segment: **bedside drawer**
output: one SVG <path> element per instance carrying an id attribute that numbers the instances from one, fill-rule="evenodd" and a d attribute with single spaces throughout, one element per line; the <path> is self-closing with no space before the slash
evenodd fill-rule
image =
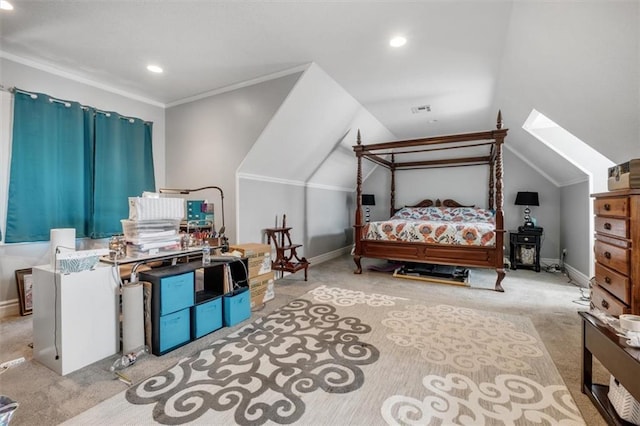
<path id="1" fill-rule="evenodd" d="M 604 243 L 601 241 L 596 240 L 594 248 L 595 253 L 595 257 L 598 263 L 625 275 L 629 275 L 629 261 L 630 255 L 629 251 L 630 250 Z"/>
<path id="2" fill-rule="evenodd" d="M 591 307 L 599 309 L 601 311 L 617 317 L 622 314 L 629 313 L 630 311 L 629 307 L 620 301 L 598 285 L 597 285 L 592 288 L 591 303 Z"/>
<path id="3" fill-rule="evenodd" d="M 595 277 L 598 284 L 626 304 L 630 304 L 630 283 L 629 278 L 610 269 L 596 262 L 595 267 Z"/>
<path id="4" fill-rule="evenodd" d="M 513 242 L 521 244 L 536 244 L 537 241 L 539 237 L 535 235 L 518 234 L 513 238 Z"/>
<path id="5" fill-rule="evenodd" d="M 629 238 L 628 222 L 624 219 L 607 217 L 598 217 L 600 216 L 594 218 L 594 224 L 595 232 L 601 233 L 622 238 Z"/>
<path id="6" fill-rule="evenodd" d="M 617 197 L 615 198 L 599 198 L 594 201 L 594 214 L 599 215 L 613 216 L 620 217 L 628 217 L 629 207 L 629 199 L 625 197 Z"/>

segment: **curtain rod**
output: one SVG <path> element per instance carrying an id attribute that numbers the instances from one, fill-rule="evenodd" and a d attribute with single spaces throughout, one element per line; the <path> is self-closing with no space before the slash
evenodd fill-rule
<path id="1" fill-rule="evenodd" d="M 21 93 L 29 96 L 33 99 L 37 99 L 38 94 L 19 89 L 15 87 L 11 87 L 7 88 L 0 84 L 0 91 L 5 91 L 13 94 L 17 93 Z M 83 110 L 87 110 L 92 109 L 95 113 L 99 113 L 108 117 L 112 116 L 110 112 L 100 110 L 94 107 L 79 104 Z M 58 99 L 49 96 L 49 101 L 59 103 L 65 105 L 65 107 L 70 107 L 71 103 L 68 101 Z M 126 120 L 132 123 L 136 122 L 134 117 L 128 117 L 118 114 L 120 119 Z M 143 124 L 149 125 L 154 123 L 147 121 L 143 121 Z"/>

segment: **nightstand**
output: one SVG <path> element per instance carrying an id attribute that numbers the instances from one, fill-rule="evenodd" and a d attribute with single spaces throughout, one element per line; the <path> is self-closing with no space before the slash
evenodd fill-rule
<path id="1" fill-rule="evenodd" d="M 524 229 L 519 231 L 510 231 L 510 265 L 511 269 L 515 270 L 519 267 L 533 269 L 537 272 L 540 272 L 540 253 L 542 232 L 528 232 Z"/>

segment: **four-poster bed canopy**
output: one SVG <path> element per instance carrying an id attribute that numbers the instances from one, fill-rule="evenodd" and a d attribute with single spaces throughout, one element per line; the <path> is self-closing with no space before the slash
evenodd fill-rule
<path id="1" fill-rule="evenodd" d="M 354 260 L 357 274 L 362 273 L 361 258 L 366 257 L 400 261 L 489 268 L 495 268 L 497 275 L 495 291 L 504 291 L 501 285 L 505 275 L 504 265 L 503 164 L 502 146 L 508 130 L 502 128 L 502 118 L 499 110 L 496 130 L 363 145 L 358 130 L 357 143 L 353 148 L 357 158 L 357 171 Z M 488 209 L 477 209 L 462 205 L 452 200 L 447 200 L 440 206 L 434 206 L 433 202 L 426 200 L 417 205 L 398 210 L 395 205 L 395 172 L 403 170 L 470 166 L 487 165 L 489 169 Z M 362 158 L 371 161 L 389 170 L 391 175 L 390 211 L 391 219 L 384 222 L 363 224 L 362 213 Z"/>

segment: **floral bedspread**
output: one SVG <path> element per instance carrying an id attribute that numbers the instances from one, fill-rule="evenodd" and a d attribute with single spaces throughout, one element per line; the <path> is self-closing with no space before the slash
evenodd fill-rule
<path id="1" fill-rule="evenodd" d="M 458 245 L 495 246 L 495 226 L 494 213 L 490 210 L 474 208 L 452 208 L 430 207 L 426 208 L 402 208 L 390 220 L 367 223 L 362 230 L 367 240 L 392 240 L 410 242 L 417 242 Z"/>

